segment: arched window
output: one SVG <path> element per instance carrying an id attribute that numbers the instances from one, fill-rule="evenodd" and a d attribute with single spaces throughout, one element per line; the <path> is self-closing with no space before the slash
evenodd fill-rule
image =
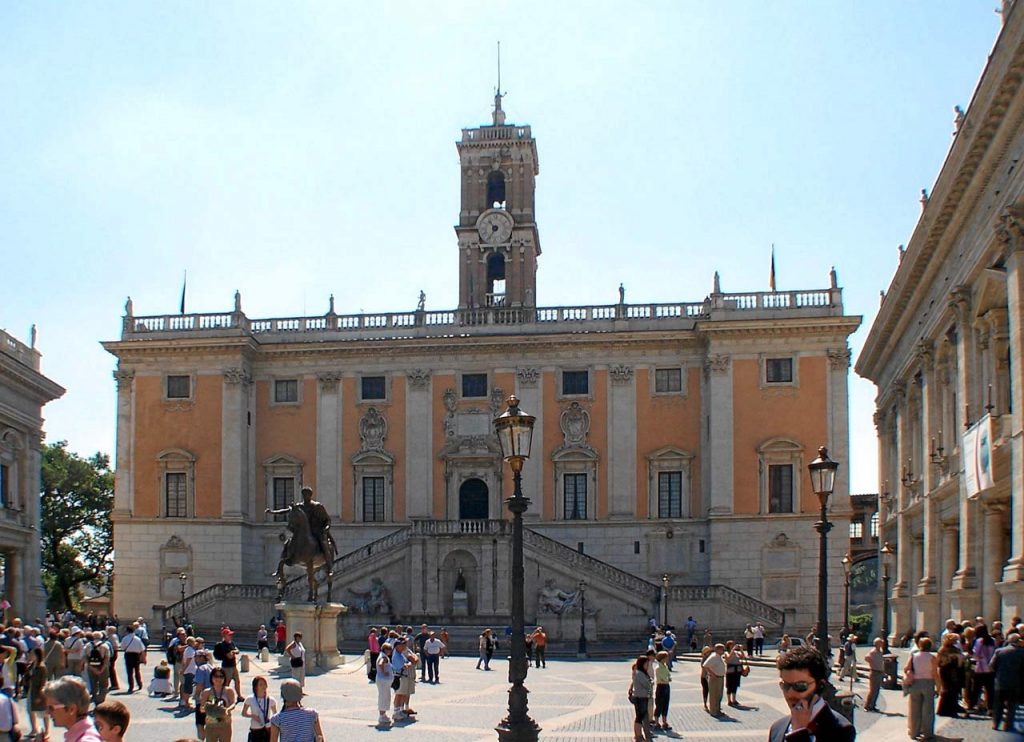
<path id="1" fill-rule="evenodd" d="M 459 520 L 484 520 L 489 518 L 488 496 L 489 492 L 486 483 L 476 477 L 463 482 L 459 489 Z"/>
<path id="2" fill-rule="evenodd" d="M 487 258 L 487 302 L 488 306 L 502 306 L 505 302 L 505 284 L 506 272 L 505 257 L 499 253 L 494 253 Z"/>
<path id="3" fill-rule="evenodd" d="M 869 533 L 871 538 L 877 539 L 879 536 L 879 514 L 876 510 L 871 516 L 869 523 Z"/>
<path id="4" fill-rule="evenodd" d="M 494 170 L 488 175 L 487 184 L 487 197 L 486 208 L 504 208 L 506 199 L 505 177 L 502 171 L 498 170 Z"/>

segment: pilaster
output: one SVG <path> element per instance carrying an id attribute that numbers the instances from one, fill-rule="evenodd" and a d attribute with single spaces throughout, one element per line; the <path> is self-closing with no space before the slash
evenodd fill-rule
<path id="1" fill-rule="evenodd" d="M 317 499 L 323 504 L 332 518 L 339 518 L 342 512 L 341 489 L 342 464 L 341 459 L 341 399 L 340 388 L 341 372 L 327 371 L 318 374 L 316 458 L 316 473 Z"/>
<path id="2" fill-rule="evenodd" d="M 432 517 L 432 465 L 435 458 L 431 455 L 433 426 L 431 373 L 427 370 L 416 369 L 406 374 L 405 452 L 403 458 L 406 468 L 406 491 L 405 496 L 407 517 Z"/>
<path id="3" fill-rule="evenodd" d="M 918 595 L 932 595 L 938 592 L 937 571 L 940 567 L 939 550 L 941 536 L 939 524 L 939 504 L 933 495 L 936 482 L 937 467 L 927 460 L 927 454 L 922 456 L 921 467 L 923 479 L 921 485 L 925 494 L 923 534 L 924 542 L 924 554 L 922 575 L 917 587 Z M 936 391 L 934 360 L 931 343 L 922 341 L 918 346 L 918 353 L 921 369 L 922 442 L 933 440 L 940 416 Z M 932 627 L 937 621 L 938 601 L 928 601 L 931 615 L 923 615 L 927 620 L 919 622 L 920 626 Z"/>
<path id="4" fill-rule="evenodd" d="M 637 443 L 636 437 L 637 425 L 636 393 L 633 367 L 617 364 L 609 367 L 608 406 L 608 433 L 609 449 L 616 454 L 608 457 L 609 497 L 609 518 L 614 519 L 637 518 L 636 507 L 638 500 L 636 489 Z"/>
<path id="5" fill-rule="evenodd" d="M 543 372 L 537 367 L 519 367 L 516 371 L 516 395 L 520 400 L 520 408 L 536 418 L 538 422 L 533 429 L 532 449 L 536 458 L 537 452 L 545 451 L 544 436 L 544 425 L 539 423 L 545 419 L 542 388 L 543 384 Z M 542 517 L 544 485 L 544 462 L 538 457 L 523 467 L 522 477 L 524 494 L 532 500 L 531 507 L 523 516 L 525 521 L 538 520 Z"/>
<path id="6" fill-rule="evenodd" d="M 223 376 L 222 427 L 221 436 L 222 458 L 221 487 L 221 497 L 222 517 L 226 520 L 241 520 L 251 509 L 245 495 L 249 490 L 248 462 L 250 457 L 248 416 L 249 408 L 249 395 L 252 379 L 248 371 L 240 367 L 224 369 Z"/>
<path id="7" fill-rule="evenodd" d="M 985 506 L 984 511 L 985 551 L 982 602 L 982 614 L 991 621 L 1001 616 L 1000 594 L 995 585 L 1001 582 L 1004 562 L 1003 556 L 1005 552 L 1004 533 L 1004 523 L 1007 512 L 1006 504 L 993 503 Z"/>
<path id="8" fill-rule="evenodd" d="M 848 347 L 827 350 L 829 367 L 828 378 L 828 395 L 829 445 L 837 460 L 849 461 L 848 379 L 851 355 Z M 849 466 L 841 466 L 837 472 L 834 491 L 839 495 L 840 507 L 836 509 L 837 514 L 849 512 Z"/>
<path id="9" fill-rule="evenodd" d="M 116 441 L 115 482 L 114 502 L 112 515 L 115 519 L 121 517 L 131 517 L 133 509 L 134 491 L 132 482 L 135 465 L 133 458 L 134 438 L 134 370 L 120 368 L 112 373 L 117 385 L 117 418 Z"/>
<path id="10" fill-rule="evenodd" d="M 717 353 L 708 355 L 705 366 L 708 388 L 706 416 L 709 420 L 710 478 L 710 502 L 709 515 L 727 515 L 733 512 L 734 463 L 733 440 L 734 417 L 733 406 L 733 381 L 731 359 L 729 355 Z"/>

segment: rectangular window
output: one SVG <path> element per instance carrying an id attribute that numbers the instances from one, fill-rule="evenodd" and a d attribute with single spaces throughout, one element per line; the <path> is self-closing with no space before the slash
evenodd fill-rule
<path id="1" fill-rule="evenodd" d="M 187 375 L 170 375 L 166 377 L 167 389 L 166 397 L 169 399 L 188 399 L 191 395 L 191 377 Z"/>
<path id="2" fill-rule="evenodd" d="M 581 371 L 562 371 L 562 395 L 565 396 L 589 394 L 589 372 L 585 370 Z"/>
<path id="3" fill-rule="evenodd" d="M 793 465 L 789 464 L 782 465 L 769 465 L 769 513 L 793 513 Z"/>
<path id="4" fill-rule="evenodd" d="M 765 362 L 766 383 L 792 383 L 793 379 L 793 358 L 768 358 Z"/>
<path id="5" fill-rule="evenodd" d="M 876 510 L 871 516 L 870 520 L 869 529 L 870 537 L 877 539 L 879 536 L 879 514 Z"/>
<path id="6" fill-rule="evenodd" d="M 577 474 L 564 474 L 564 519 L 569 520 L 582 520 L 587 518 L 587 476 L 584 472 Z"/>
<path id="7" fill-rule="evenodd" d="M 659 518 L 682 518 L 682 472 L 678 471 L 658 472 L 658 506 Z"/>
<path id="8" fill-rule="evenodd" d="M 177 473 L 166 473 L 165 478 L 165 490 L 166 516 L 172 518 L 187 518 L 187 475 L 181 471 Z"/>
<path id="9" fill-rule="evenodd" d="M 11 485 L 11 467 L 5 463 L 0 466 L 0 507 L 5 508 L 9 507 L 10 503 Z"/>
<path id="10" fill-rule="evenodd" d="M 377 522 L 384 521 L 384 477 L 362 477 L 363 497 L 363 522 Z"/>
<path id="11" fill-rule="evenodd" d="M 386 399 L 386 385 L 384 376 L 365 376 L 361 378 L 361 400 L 382 400 Z"/>
<path id="12" fill-rule="evenodd" d="M 272 509 L 276 510 L 285 508 L 294 502 L 295 479 L 291 477 L 274 477 L 273 481 L 272 504 Z M 274 521 L 286 521 L 288 516 L 285 514 L 278 514 L 274 516 Z"/>
<path id="13" fill-rule="evenodd" d="M 274 403 L 294 403 L 298 402 L 298 379 L 288 379 L 286 380 L 275 380 L 274 385 Z"/>
<path id="14" fill-rule="evenodd" d="M 849 538 L 854 539 L 863 539 L 863 522 L 859 520 L 851 520 L 849 527 Z"/>
<path id="15" fill-rule="evenodd" d="M 682 391 L 682 368 L 655 369 L 655 393 L 678 393 Z"/>
<path id="16" fill-rule="evenodd" d="M 479 398 L 486 397 L 488 393 L 487 386 L 487 374 L 484 373 L 480 374 L 462 374 L 462 398 Z"/>

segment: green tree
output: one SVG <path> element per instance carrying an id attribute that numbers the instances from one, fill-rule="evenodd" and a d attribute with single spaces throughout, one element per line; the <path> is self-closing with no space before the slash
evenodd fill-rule
<path id="1" fill-rule="evenodd" d="M 46 446 L 43 452 L 41 504 L 42 531 L 41 536 L 43 580 L 48 592 L 51 606 L 57 608 L 75 608 L 81 596 L 81 585 L 90 584 L 98 588 L 109 586 L 113 565 L 113 534 L 111 514 L 113 502 L 114 476 L 108 455 L 97 453 L 86 460 L 67 450 L 66 440 Z"/>

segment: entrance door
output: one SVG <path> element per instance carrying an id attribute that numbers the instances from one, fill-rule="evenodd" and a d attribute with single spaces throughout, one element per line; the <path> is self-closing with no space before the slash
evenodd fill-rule
<path id="1" fill-rule="evenodd" d="M 480 520 L 489 518 L 488 496 L 489 492 L 486 483 L 479 479 L 474 478 L 466 481 L 461 485 L 459 493 L 459 520 Z"/>

